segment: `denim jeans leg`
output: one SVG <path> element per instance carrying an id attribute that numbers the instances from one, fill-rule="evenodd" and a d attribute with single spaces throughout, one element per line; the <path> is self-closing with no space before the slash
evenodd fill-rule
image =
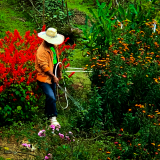
<path id="1" fill-rule="evenodd" d="M 37 80 L 37 82 L 40 88 L 42 89 L 46 96 L 45 111 L 47 114 L 47 116 L 48 118 L 56 116 L 57 117 L 56 101 L 56 97 L 54 91 L 55 93 L 55 85 L 53 83 L 51 84 L 41 82 Z"/>

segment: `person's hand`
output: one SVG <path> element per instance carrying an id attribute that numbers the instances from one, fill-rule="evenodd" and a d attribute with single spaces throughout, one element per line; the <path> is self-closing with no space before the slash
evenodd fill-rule
<path id="1" fill-rule="evenodd" d="M 58 86 L 59 80 L 56 76 L 53 76 L 53 80 L 55 84 L 56 83 Z"/>

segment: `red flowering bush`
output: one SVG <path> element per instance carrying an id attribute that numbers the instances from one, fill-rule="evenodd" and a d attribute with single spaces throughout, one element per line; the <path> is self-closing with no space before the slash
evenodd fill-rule
<path id="1" fill-rule="evenodd" d="M 17 118 L 17 113 L 22 113 L 18 117 L 29 118 L 29 110 L 35 110 L 31 107 L 34 106 L 42 94 L 38 88 L 39 88 L 36 82 L 35 60 L 35 56 L 38 46 L 42 43 L 43 39 L 39 38 L 36 31 L 30 36 L 30 31 L 27 31 L 23 38 L 16 29 L 13 34 L 9 31 L 6 32 L 6 36 L 0 40 L 0 48 L 4 51 L 0 53 L 0 110 L 1 110 L 0 114 L 1 119 L 5 119 L 5 121 L 12 121 L 15 115 Z M 63 44 L 59 45 L 59 54 L 63 64 L 65 68 L 69 66 L 68 60 L 69 60 L 63 52 L 70 49 L 74 49 L 75 45 L 71 46 L 65 44 L 69 38 L 67 38 Z M 17 109 L 17 106 L 21 106 L 22 108 L 20 111 Z M 42 29 L 42 31 L 45 31 L 45 24 Z"/>

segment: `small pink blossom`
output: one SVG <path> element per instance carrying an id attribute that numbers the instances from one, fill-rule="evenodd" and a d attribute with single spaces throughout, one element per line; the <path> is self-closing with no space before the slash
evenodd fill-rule
<path id="1" fill-rule="evenodd" d="M 60 133 L 59 134 L 60 138 L 63 139 L 64 137 L 64 135 Z"/>
<path id="2" fill-rule="evenodd" d="M 119 142 L 114 142 L 115 145 L 119 144 L 117 143 Z"/>
<path id="3" fill-rule="evenodd" d="M 47 157 L 46 155 L 44 160 L 51 159 L 52 159 L 52 154 L 49 153 Z"/>
<path id="4" fill-rule="evenodd" d="M 69 130 L 69 134 L 73 134 L 72 135 L 74 134 L 70 131 Z"/>
<path id="5" fill-rule="evenodd" d="M 27 147 L 28 147 L 30 148 L 30 144 L 25 143 L 23 144 L 22 145 L 22 146 Z"/>
<path id="6" fill-rule="evenodd" d="M 73 143 L 75 140 L 76 139 L 73 139 Z"/>
<path id="7" fill-rule="evenodd" d="M 25 143 L 23 144 L 21 145 L 25 147 L 29 146 Z"/>
<path id="8" fill-rule="evenodd" d="M 45 136 L 44 131 L 45 133 L 45 130 L 41 130 L 41 132 L 40 130 L 38 134 L 40 137 L 44 137 Z"/>
<path id="9" fill-rule="evenodd" d="M 48 155 L 47 157 L 46 155 L 45 158 L 44 160 L 45 160 L 49 159 Z"/>
<path id="10" fill-rule="evenodd" d="M 54 125 L 50 125 L 50 129 L 51 127 L 54 131 L 55 127 Z"/>

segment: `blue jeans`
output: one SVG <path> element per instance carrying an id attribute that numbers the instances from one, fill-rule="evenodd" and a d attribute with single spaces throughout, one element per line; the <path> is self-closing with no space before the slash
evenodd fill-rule
<path id="1" fill-rule="evenodd" d="M 46 96 L 45 109 L 45 114 L 47 115 L 48 119 L 51 117 L 57 116 L 56 101 L 56 94 L 55 89 L 56 91 L 56 85 L 53 81 L 52 79 L 52 84 L 48 84 L 48 83 L 41 82 L 37 80 L 38 85 L 43 91 Z"/>

